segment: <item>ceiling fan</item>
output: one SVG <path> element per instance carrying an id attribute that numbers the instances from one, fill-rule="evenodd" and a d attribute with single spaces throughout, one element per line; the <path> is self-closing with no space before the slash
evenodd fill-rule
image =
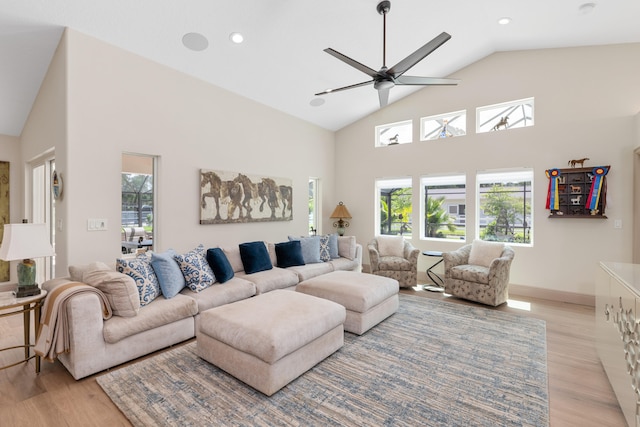
<path id="1" fill-rule="evenodd" d="M 331 48 L 323 49 L 327 53 L 370 76 L 372 80 L 334 89 L 330 89 L 316 94 L 316 96 L 373 84 L 379 95 L 380 108 L 386 106 L 388 102 L 389 90 L 397 85 L 456 85 L 460 80 L 456 79 L 410 76 L 404 76 L 404 73 L 434 51 L 452 37 L 448 33 L 443 32 L 397 64 L 390 68 L 386 68 L 386 15 L 390 9 L 390 1 L 381 1 L 376 8 L 383 17 L 383 66 L 378 72 L 350 58 Z"/>

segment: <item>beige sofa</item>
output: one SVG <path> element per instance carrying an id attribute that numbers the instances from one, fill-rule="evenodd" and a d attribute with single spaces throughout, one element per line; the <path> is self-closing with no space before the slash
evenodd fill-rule
<path id="1" fill-rule="evenodd" d="M 222 284 L 216 283 L 196 293 L 187 287 L 169 299 L 161 295 L 142 307 L 135 308 L 135 297 L 107 294 L 107 299 L 115 305 L 117 299 L 131 301 L 133 313 L 118 315 L 116 309 L 113 316 L 105 320 L 103 316 L 100 299 L 95 293 L 80 293 L 74 296 L 65 304 L 69 338 L 69 351 L 58 355 L 60 361 L 76 380 L 195 337 L 199 314 L 211 308 L 235 302 L 277 289 L 293 289 L 301 281 L 337 270 L 361 271 L 362 259 L 362 246 L 352 237 L 340 237 L 340 257 L 329 261 L 279 269 L 273 244 L 266 244 L 273 266 L 269 270 L 248 274 L 244 271 L 238 246 L 223 248 L 234 271 L 234 277 Z M 86 282 L 98 265 L 92 264 L 87 266 L 70 267 L 71 277 L 52 279 L 41 286 L 51 293 L 57 286 L 72 281 Z M 122 274 L 111 269 L 112 275 Z"/>

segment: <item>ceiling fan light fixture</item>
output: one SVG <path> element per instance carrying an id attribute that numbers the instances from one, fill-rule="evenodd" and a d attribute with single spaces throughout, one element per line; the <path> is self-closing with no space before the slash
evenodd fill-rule
<path id="1" fill-rule="evenodd" d="M 393 81 L 389 80 L 379 80 L 381 81 L 376 81 L 374 84 L 374 88 L 378 90 L 387 90 L 392 88 L 396 85 Z"/>
<path id="2" fill-rule="evenodd" d="M 236 44 L 240 44 L 244 41 L 244 37 L 241 33 L 237 32 L 232 32 L 229 36 L 229 38 L 232 42 Z"/>
<path id="3" fill-rule="evenodd" d="M 503 25 L 507 25 L 512 22 L 512 19 L 509 17 L 502 17 L 497 20 L 498 24 Z"/>

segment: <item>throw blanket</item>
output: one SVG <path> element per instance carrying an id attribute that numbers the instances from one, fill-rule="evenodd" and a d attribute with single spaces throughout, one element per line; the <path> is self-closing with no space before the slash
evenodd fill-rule
<path id="1" fill-rule="evenodd" d="M 69 321 L 67 315 L 67 303 L 72 296 L 81 293 L 96 293 L 101 300 L 103 309 L 102 314 L 105 320 L 111 318 L 112 314 L 111 308 L 105 295 L 99 290 L 93 287 L 80 282 L 69 282 L 55 287 L 46 297 L 42 311 L 40 323 L 36 339 L 35 352 L 46 360 L 53 361 L 58 354 L 69 352 L 70 348 L 69 331 Z"/>

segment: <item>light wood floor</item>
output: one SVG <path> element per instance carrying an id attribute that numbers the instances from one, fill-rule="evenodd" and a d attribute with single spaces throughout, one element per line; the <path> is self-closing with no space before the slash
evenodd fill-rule
<path id="1" fill-rule="evenodd" d="M 554 427 L 566 426 L 597 427 L 627 425 L 598 358 L 594 343 L 594 307 L 532 299 L 522 299 L 512 295 L 512 300 L 522 301 L 530 304 L 530 311 L 503 305 L 498 310 L 521 314 L 545 320 L 547 325 L 548 378 L 550 402 L 550 425 Z M 51 363 L 43 362 L 40 375 L 35 375 L 35 361 L 31 360 L 27 363 L 0 371 L 0 423 L 3 427 L 18 426 L 129 426 L 129 422 L 102 391 L 95 379 L 98 374 L 76 382 L 59 362 Z M 21 315 L 0 319 L 0 348 L 19 344 L 22 336 Z M 458 299 L 419 289 L 402 291 L 429 298 L 444 299 L 459 303 L 468 303 Z M 0 365 L 5 365 L 20 358 L 20 350 L 16 351 L 0 352 Z"/>

